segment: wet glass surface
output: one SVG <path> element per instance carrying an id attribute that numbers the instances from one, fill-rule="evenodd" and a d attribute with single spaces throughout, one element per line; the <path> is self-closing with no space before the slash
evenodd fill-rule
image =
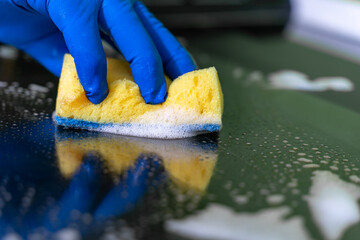
<path id="1" fill-rule="evenodd" d="M 359 165 L 360 118 L 356 95 L 360 68 L 355 64 L 290 43 L 279 37 L 261 39 L 235 33 L 186 36 L 190 49 L 200 66 L 217 66 L 222 84 L 225 102 L 223 122 L 224 127 L 219 136 L 205 135 L 196 138 L 180 140 L 153 140 L 57 128 L 53 125 L 52 116 L 55 106 L 57 80 L 37 64 L 22 57 L 13 60 L 2 57 L 0 65 L 0 238 L 11 239 L 356 239 L 360 230 L 360 182 Z M 343 76 L 352 80 L 355 86 L 352 92 L 324 92 L 314 93 L 272 89 L 268 87 L 268 74 L 284 69 L 292 69 L 303 72 L 313 77 L 332 76 Z"/>

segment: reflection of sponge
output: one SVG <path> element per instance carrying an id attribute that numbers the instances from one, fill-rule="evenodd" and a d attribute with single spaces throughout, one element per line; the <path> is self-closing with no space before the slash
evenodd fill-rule
<path id="1" fill-rule="evenodd" d="M 155 105 L 146 104 L 141 96 L 138 86 L 134 83 L 129 65 L 124 61 L 112 59 L 107 59 L 108 71 L 107 79 L 109 87 L 109 95 L 102 103 L 95 105 L 89 102 L 78 79 L 73 59 L 70 55 L 66 55 L 59 84 L 55 121 L 60 125 L 71 127 L 136 136 L 160 138 L 179 138 L 192 136 L 203 133 L 219 131 L 221 127 L 221 119 L 223 108 L 223 100 L 221 88 L 215 68 L 210 68 L 191 72 L 179 77 L 171 83 L 168 79 L 168 98 L 163 104 Z"/>
<path id="2" fill-rule="evenodd" d="M 79 167 L 81 165 L 83 156 L 87 153 L 98 153 L 105 162 L 106 171 L 116 174 L 120 174 L 132 166 L 140 155 L 150 156 L 154 154 L 159 157 L 174 183 L 183 189 L 189 189 L 201 192 L 205 191 L 213 172 L 217 159 L 217 144 L 207 139 L 199 140 L 190 139 L 174 140 L 160 140 L 140 138 L 126 137 L 103 134 L 99 135 L 75 137 L 57 133 L 56 149 L 60 171 L 66 177 L 71 177 Z"/>

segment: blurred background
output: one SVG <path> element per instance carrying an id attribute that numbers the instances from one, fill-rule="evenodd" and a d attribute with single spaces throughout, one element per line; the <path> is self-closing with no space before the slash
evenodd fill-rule
<path id="1" fill-rule="evenodd" d="M 146 0 L 144 1 L 160 20 L 161 20 L 171 29 L 224 29 L 232 28 L 245 29 L 262 33 L 280 31 L 286 29 L 287 36 L 292 40 L 307 44 L 357 61 L 360 55 L 360 29 L 353 26 L 359 21 L 360 11 L 360 2 L 352 0 L 224 0 L 220 1 L 214 0 Z"/>
<path id="2" fill-rule="evenodd" d="M 231 29 L 235 29 L 260 34 L 268 34 L 279 33 L 284 31 L 287 38 L 299 43 L 304 44 L 356 61 L 360 61 L 360 29 L 354 27 L 360 17 L 360 2 L 353 0 L 224 0 L 220 1 L 216 0 L 142 0 L 156 16 L 172 31 L 181 35 L 183 32 Z M 0 49 L 0 54 L 6 56 L 14 56 L 14 53 L 8 50 Z"/>
<path id="3" fill-rule="evenodd" d="M 167 1 L 161 0 L 146 0 L 145 2 L 156 16 L 164 22 L 169 28 L 190 28 L 194 29 L 205 28 L 210 29 L 208 28 L 251 27 L 270 27 L 283 26 L 289 18 L 290 6 L 289 1 L 285 0 L 224 0 L 220 1 L 214 0 L 171 0 Z"/>

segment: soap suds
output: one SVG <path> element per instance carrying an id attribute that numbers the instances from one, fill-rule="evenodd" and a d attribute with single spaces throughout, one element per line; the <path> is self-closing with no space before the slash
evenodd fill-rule
<path id="1" fill-rule="evenodd" d="M 221 127 L 221 119 L 210 114 L 200 114 L 195 111 L 167 106 L 168 107 L 163 107 L 153 111 L 149 111 L 144 114 L 133 119 L 133 123 L 118 124 L 108 123 L 96 123 L 80 120 L 57 117 L 54 113 L 56 123 L 63 126 L 75 128 L 81 128 L 96 131 L 132 136 L 153 138 L 172 139 L 192 137 L 203 133 L 220 131 Z"/>
<path id="2" fill-rule="evenodd" d="M 6 235 L 1 239 L 4 240 L 22 240 L 21 236 L 16 233 L 10 233 Z"/>
<path id="3" fill-rule="evenodd" d="M 344 77 L 323 77 L 317 78 L 311 81 L 306 74 L 297 71 L 289 70 L 283 70 L 273 73 L 269 74 L 268 78 L 269 80 L 269 87 L 275 89 L 286 89 L 308 91 L 324 91 L 328 90 L 341 91 L 346 92 L 354 90 L 354 84 L 348 79 Z"/>
<path id="4" fill-rule="evenodd" d="M 311 159 L 303 158 L 298 158 L 297 160 L 301 162 L 311 163 L 313 161 Z"/>
<path id="5" fill-rule="evenodd" d="M 306 164 L 302 166 L 304 167 L 302 168 L 318 168 L 321 166 L 317 164 Z"/>
<path id="6" fill-rule="evenodd" d="M 165 226 L 167 231 L 191 238 L 206 239 L 239 240 L 237 239 L 258 240 L 286 240 L 290 239 L 295 240 L 301 240 L 310 239 L 303 225 L 303 220 L 299 217 L 284 218 L 290 214 L 290 208 L 284 207 L 265 209 L 255 213 L 237 213 L 225 206 L 217 204 L 210 204 L 205 210 L 181 220 L 171 220 L 167 221 Z"/>
<path id="7" fill-rule="evenodd" d="M 336 171 L 340 169 L 336 166 L 330 166 L 329 168 L 334 171 Z"/>
<path id="8" fill-rule="evenodd" d="M 358 204 L 358 200 L 360 197 L 360 188 L 354 184 L 343 181 L 336 175 L 328 171 L 315 171 L 309 196 L 307 197 L 307 201 L 311 210 L 314 219 L 321 231 L 325 239 L 333 240 L 341 238 L 346 229 L 352 225 L 360 221 L 360 210 Z"/>
<path id="9" fill-rule="evenodd" d="M 36 84 L 29 84 L 28 88 L 32 91 L 45 93 L 49 92 L 49 88 Z"/>
<path id="10" fill-rule="evenodd" d="M 8 83 L 3 81 L 0 81 L 0 88 L 4 88 L 8 86 Z"/>
<path id="11" fill-rule="evenodd" d="M 179 110 L 169 107 L 165 107 L 154 111 L 150 111 L 134 119 L 132 123 L 114 124 L 116 123 L 99 123 L 60 117 L 54 115 L 54 119 L 57 124 L 67 127 L 85 129 L 95 131 L 111 133 L 131 136 L 166 139 L 174 139 L 192 137 L 201 134 L 212 132 L 217 132 L 221 130 L 221 118 L 220 120 L 212 115 L 208 114 L 204 114 L 200 115 L 195 112 L 183 110 Z"/>
<path id="12" fill-rule="evenodd" d="M 55 236 L 55 240 L 80 240 L 81 238 L 80 232 L 72 228 L 66 228 L 61 230 L 57 232 L 56 232 Z"/>
<path id="13" fill-rule="evenodd" d="M 200 114 L 193 110 L 187 109 L 183 109 L 182 107 L 166 106 L 153 111 L 148 111 L 144 114 L 137 117 L 134 120 L 135 123 L 146 124 L 153 124 L 155 125 L 160 122 L 165 123 L 170 125 L 189 124 L 221 124 L 221 119 L 218 119 L 218 117 L 211 114 L 205 114 L 207 113 Z"/>
<path id="14" fill-rule="evenodd" d="M 360 183 L 360 178 L 356 175 L 353 175 L 349 176 L 349 178 L 352 182 L 356 183 Z"/>
<path id="15" fill-rule="evenodd" d="M 212 124 L 183 124 L 179 125 L 169 124 L 139 124 L 135 123 L 129 124 L 112 124 L 114 123 L 104 124 L 91 122 L 79 120 L 57 117 L 54 112 L 53 117 L 57 124 L 65 127 L 85 129 L 95 131 L 111 133 L 119 134 L 123 135 L 132 136 L 152 138 L 171 139 L 175 139 L 191 137 L 201 134 L 211 132 L 215 132 L 220 131 L 222 125 Z"/>
<path id="16" fill-rule="evenodd" d="M 260 84 L 264 83 L 264 78 L 265 80 L 263 73 L 260 71 L 254 71 L 250 73 L 249 73 L 246 79 L 246 83 L 251 84 Z"/>
<path id="17" fill-rule="evenodd" d="M 245 195 L 239 195 L 235 197 L 234 196 L 234 201 L 239 204 L 244 204 L 248 203 L 249 199 L 249 197 Z"/>
<path id="18" fill-rule="evenodd" d="M 275 195 L 271 195 L 267 196 L 266 201 L 267 199 L 268 204 L 273 205 L 281 204 L 284 200 L 285 199 L 283 195 L 277 194 L 273 194 Z"/>
<path id="19" fill-rule="evenodd" d="M 19 53 L 19 52 L 15 47 L 4 45 L 6 46 L 0 46 L 0 56 L 1 58 L 10 59 L 16 59 L 18 57 Z"/>

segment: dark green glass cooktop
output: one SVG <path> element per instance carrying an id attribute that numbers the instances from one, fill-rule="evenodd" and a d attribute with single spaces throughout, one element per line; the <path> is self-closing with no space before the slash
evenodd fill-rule
<path id="1" fill-rule="evenodd" d="M 182 37 L 201 67 L 216 66 L 223 88 L 225 103 L 223 121 L 224 127 L 219 135 L 206 135 L 184 140 L 152 140 L 56 128 L 51 119 L 55 106 L 57 80 L 36 63 L 25 58 L 0 59 L 0 239 L 233 239 L 357 239 L 360 232 L 360 147 L 359 66 L 354 63 L 292 43 L 280 36 L 257 37 L 235 32 L 210 32 Z M 286 73 L 285 81 L 307 75 L 309 80 L 336 80 L 341 83 L 327 91 L 308 91 L 275 89 L 274 81 L 278 81 Z"/>

